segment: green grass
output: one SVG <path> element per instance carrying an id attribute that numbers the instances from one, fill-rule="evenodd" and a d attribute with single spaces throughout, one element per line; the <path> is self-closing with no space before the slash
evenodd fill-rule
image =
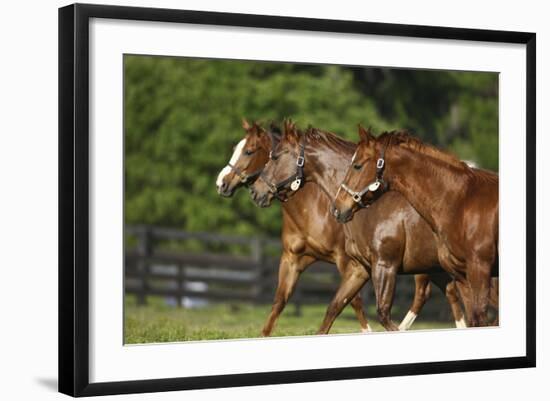
<path id="1" fill-rule="evenodd" d="M 253 306 L 246 304 L 222 304 L 193 309 L 179 308 L 166 306 L 161 299 L 150 299 L 147 306 L 137 306 L 133 297 L 127 297 L 125 304 L 125 323 L 124 332 L 126 344 L 169 342 L 197 340 L 211 340 L 259 337 L 261 329 L 271 309 L 270 305 Z M 290 304 L 281 315 L 272 334 L 273 337 L 311 335 L 316 333 L 324 317 L 326 305 L 312 305 L 302 306 L 301 316 L 296 316 L 294 306 Z M 347 307 L 337 319 L 330 332 L 334 334 L 341 333 L 355 333 L 360 332 L 360 326 L 351 308 Z M 448 328 L 454 327 L 453 322 L 427 322 L 417 321 L 411 329 L 425 329 Z M 383 330 L 376 320 L 376 316 L 370 308 L 368 311 L 369 323 L 375 332 Z M 396 321 L 403 317 L 397 312 L 395 316 Z"/>

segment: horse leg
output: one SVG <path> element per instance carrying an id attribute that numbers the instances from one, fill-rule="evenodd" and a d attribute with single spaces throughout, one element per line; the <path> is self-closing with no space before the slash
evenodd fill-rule
<path id="1" fill-rule="evenodd" d="M 451 278 L 449 274 L 445 273 L 436 273 L 429 276 L 434 283 L 445 295 L 449 304 L 457 328 L 467 328 L 466 324 L 463 310 L 462 309 L 459 295 L 455 280 Z"/>
<path id="2" fill-rule="evenodd" d="M 364 313 L 361 297 L 358 292 L 368 280 L 369 276 L 366 270 L 359 263 L 350 260 L 342 275 L 341 283 L 333 299 L 327 309 L 324 319 L 317 334 L 327 334 L 338 316 L 346 305 L 351 302 L 360 323 L 363 332 L 371 331 Z"/>
<path id="3" fill-rule="evenodd" d="M 372 271 L 372 276 L 375 293 L 376 294 L 377 310 L 378 319 L 385 329 L 391 331 L 397 331 L 398 327 L 391 319 L 391 310 L 394 298 L 397 271 L 398 265 L 385 260 L 378 259 L 373 266 Z"/>
<path id="4" fill-rule="evenodd" d="M 477 258 L 476 258 L 468 265 L 467 276 L 471 292 L 471 313 L 468 317 L 468 327 L 478 327 L 487 326 L 487 310 L 489 299 L 491 276 L 491 264 Z"/>
<path id="5" fill-rule="evenodd" d="M 407 314 L 399 326 L 399 330 L 402 331 L 408 330 L 412 325 L 429 297 L 431 292 L 430 277 L 426 274 L 417 274 L 414 276 L 415 282 L 415 293 L 414 297 L 413 302 Z"/>
<path id="6" fill-rule="evenodd" d="M 460 280 L 454 280 L 455 288 L 460 296 L 460 298 L 464 307 L 465 315 L 465 320 L 467 323 L 470 319 L 472 308 L 472 302 L 471 291 L 468 283 Z"/>
<path id="7" fill-rule="evenodd" d="M 272 332 L 276 321 L 286 305 L 295 288 L 298 278 L 305 268 L 315 261 L 313 257 L 295 254 L 285 251 L 282 256 L 280 261 L 278 277 L 278 285 L 275 294 L 271 312 L 262 330 L 262 336 L 269 336 Z"/>
<path id="8" fill-rule="evenodd" d="M 361 328 L 361 332 L 365 333 L 372 332 L 372 330 L 368 323 L 364 309 L 363 305 L 363 301 L 359 291 L 364 285 L 368 281 L 368 277 L 364 280 L 356 294 L 353 298 L 351 302 L 351 306 L 353 309 L 359 322 Z"/>
<path id="9" fill-rule="evenodd" d="M 362 286 L 368 281 L 370 277 L 368 273 L 360 263 L 346 255 L 343 261 L 337 263 L 337 267 L 341 275 L 342 279 L 340 287 L 343 285 L 343 281 L 347 279 L 350 275 L 354 275 L 358 277 L 364 276 L 364 280 Z M 362 298 L 358 290 L 356 294 L 352 299 L 350 303 L 355 313 L 360 325 L 362 332 L 370 332 L 372 331 L 368 323 L 364 309 Z M 341 309 L 334 317 L 328 328 L 329 330 L 335 318 L 341 313 Z M 348 300 L 350 295 L 348 292 L 344 299 Z"/>
<path id="10" fill-rule="evenodd" d="M 445 290 L 445 294 L 450 305 L 455 322 L 456 328 L 467 328 L 465 317 L 464 313 L 460 304 L 460 299 L 457 287 L 454 280 L 448 283 Z"/>

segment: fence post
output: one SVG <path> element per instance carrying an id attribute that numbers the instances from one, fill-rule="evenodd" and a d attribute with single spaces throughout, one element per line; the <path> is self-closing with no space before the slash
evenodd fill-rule
<path id="1" fill-rule="evenodd" d="M 178 293 L 177 306 L 181 308 L 182 306 L 183 308 L 183 301 L 185 290 L 185 282 L 186 278 L 185 271 L 185 266 L 183 265 L 178 265 L 177 279 L 178 283 Z"/>
<path id="2" fill-rule="evenodd" d="M 141 287 L 137 297 L 137 301 L 138 305 L 145 305 L 148 291 L 148 279 L 149 267 L 148 258 L 150 257 L 152 249 L 151 236 L 151 227 L 145 226 L 138 236 L 138 243 L 137 248 L 138 256 L 137 269 L 141 282 Z"/>

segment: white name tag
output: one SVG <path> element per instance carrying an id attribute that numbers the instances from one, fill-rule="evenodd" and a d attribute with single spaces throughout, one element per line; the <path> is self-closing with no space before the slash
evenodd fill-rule
<path id="1" fill-rule="evenodd" d="M 290 187 L 292 191 L 297 191 L 300 187 L 301 181 L 300 179 L 296 179 L 296 180 L 292 182 Z"/>
<path id="2" fill-rule="evenodd" d="M 378 181 L 375 182 L 369 185 L 368 189 L 372 192 L 376 191 L 379 187 L 380 186 L 380 182 Z"/>

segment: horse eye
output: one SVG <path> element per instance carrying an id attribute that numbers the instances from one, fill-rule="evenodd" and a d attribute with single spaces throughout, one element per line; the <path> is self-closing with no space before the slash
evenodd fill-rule
<path id="1" fill-rule="evenodd" d="M 361 164 L 354 164 L 354 166 L 353 166 L 355 170 L 359 170 L 363 167 L 362 166 Z"/>
<path id="2" fill-rule="evenodd" d="M 253 150 L 245 150 L 245 155 L 248 156 L 252 155 L 254 152 Z"/>

